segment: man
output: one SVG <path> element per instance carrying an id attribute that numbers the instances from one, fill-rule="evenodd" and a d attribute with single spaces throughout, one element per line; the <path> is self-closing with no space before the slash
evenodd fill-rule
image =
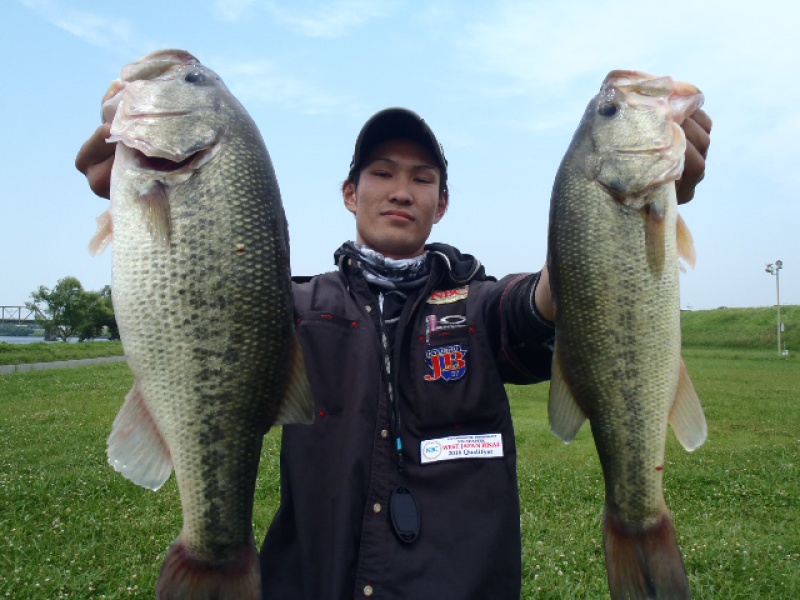
<path id="1" fill-rule="evenodd" d="M 432 228 L 448 209 L 447 163 L 440 144 L 427 124 L 415 112 L 390 108 L 371 117 L 358 135 L 350 171 L 342 189 L 345 207 L 355 215 L 357 241 L 345 243 L 335 254 L 338 271 L 295 282 L 296 323 L 318 411 L 313 426 L 285 426 L 281 462 L 281 504 L 261 549 L 264 599 L 316 600 L 371 597 L 393 599 L 423 598 L 517 600 L 521 592 L 521 551 L 515 439 L 504 383 L 533 383 L 550 378 L 553 307 L 546 267 L 539 273 L 508 276 L 498 281 L 486 275 L 479 261 L 445 244 L 426 244 Z M 678 187 L 680 200 L 687 201 L 703 174 L 711 121 L 700 111 L 683 125 L 689 142 L 685 174 Z M 108 196 L 112 151 L 105 142 L 109 127 L 101 126 L 79 152 L 76 163 L 96 193 Z"/>

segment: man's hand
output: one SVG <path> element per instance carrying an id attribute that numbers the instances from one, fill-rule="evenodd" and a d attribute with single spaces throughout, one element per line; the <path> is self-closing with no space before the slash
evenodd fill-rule
<path id="1" fill-rule="evenodd" d="M 552 322 L 555 318 L 555 305 L 550 284 L 548 268 L 546 264 L 541 270 L 540 277 L 535 289 L 534 300 L 536 308 L 541 316 Z"/>
<path id="2" fill-rule="evenodd" d="M 82 146 L 77 155 L 75 162 L 76 168 L 87 177 L 91 189 L 97 195 L 106 198 L 110 198 L 110 182 L 116 144 L 107 143 L 106 139 L 110 136 L 111 123 L 104 123 L 96 129 L 92 135 Z"/>
<path id="3" fill-rule="evenodd" d="M 677 202 L 681 204 L 688 202 L 694 197 L 695 188 L 702 180 L 705 174 L 705 161 L 710 143 L 710 133 L 712 126 L 712 120 L 703 110 L 699 109 L 683 122 L 682 127 L 686 136 L 687 144 L 683 174 L 676 184 Z"/>

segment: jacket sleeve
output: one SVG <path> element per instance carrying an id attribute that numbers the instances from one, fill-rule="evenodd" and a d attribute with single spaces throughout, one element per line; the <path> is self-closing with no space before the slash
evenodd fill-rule
<path id="1" fill-rule="evenodd" d="M 497 365 L 506 383 L 522 384 L 535 383 L 550 379 L 555 329 L 553 323 L 543 317 L 535 307 L 533 295 L 540 276 L 539 272 L 530 274 L 510 275 L 502 279 L 492 286 L 486 306 L 486 321 L 490 342 L 494 346 Z"/>

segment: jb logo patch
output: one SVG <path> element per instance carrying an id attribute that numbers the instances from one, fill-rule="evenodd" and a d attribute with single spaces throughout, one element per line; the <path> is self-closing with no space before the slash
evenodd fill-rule
<path id="1" fill-rule="evenodd" d="M 467 366 L 465 358 L 468 349 L 460 344 L 456 344 L 448 346 L 435 348 L 426 351 L 426 362 L 430 370 L 424 377 L 424 381 L 436 381 L 442 379 L 446 381 L 454 381 L 460 379 L 465 375 Z"/>

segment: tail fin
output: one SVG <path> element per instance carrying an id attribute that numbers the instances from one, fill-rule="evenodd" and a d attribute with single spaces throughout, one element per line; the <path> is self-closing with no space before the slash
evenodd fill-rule
<path id="1" fill-rule="evenodd" d="M 604 520 L 604 537 L 607 572 L 610 591 L 613 600 L 691 600 L 691 593 L 681 553 L 677 543 L 674 523 L 666 511 L 662 518 L 645 531 L 631 531 L 614 507 L 606 505 Z"/>
<path id="2" fill-rule="evenodd" d="M 168 550 L 156 587 L 156 596 L 158 600 L 261 600 L 261 588 L 260 565 L 254 539 L 251 545 L 244 548 L 240 554 L 232 560 L 224 562 L 207 562 L 192 556 L 190 550 L 179 537 Z"/>

